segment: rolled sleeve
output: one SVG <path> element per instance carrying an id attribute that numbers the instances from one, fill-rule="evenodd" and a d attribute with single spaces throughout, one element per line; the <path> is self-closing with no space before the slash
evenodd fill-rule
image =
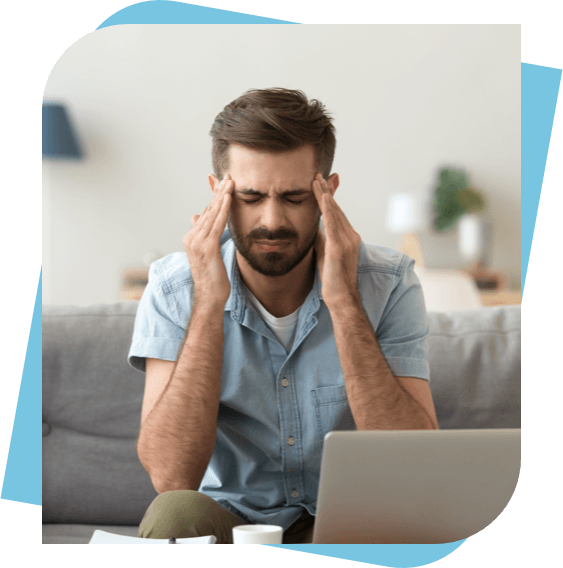
<path id="1" fill-rule="evenodd" d="M 380 347 L 389 366 L 395 376 L 414 377 L 430 380 L 430 375 L 427 354 L 428 350 L 427 341 L 429 330 L 425 305 L 422 289 L 418 278 L 414 271 L 414 261 L 406 256 L 405 268 L 398 277 L 398 282 L 390 296 L 379 323 L 376 334 Z"/>
<path id="2" fill-rule="evenodd" d="M 153 263 L 150 268 L 149 275 L 149 280 L 139 304 L 136 316 L 132 341 L 128 356 L 128 363 L 134 368 L 145 373 L 145 361 L 147 357 L 171 361 L 175 361 L 183 341 L 185 330 L 178 322 L 174 300 L 171 294 L 164 291 L 157 263 Z"/>

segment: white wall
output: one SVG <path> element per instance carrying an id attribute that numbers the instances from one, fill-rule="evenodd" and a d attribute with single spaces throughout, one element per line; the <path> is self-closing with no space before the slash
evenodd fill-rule
<path id="1" fill-rule="evenodd" d="M 473 184 L 486 195 L 495 231 L 491 267 L 506 272 L 516 286 L 520 281 L 520 27 L 516 25 L 399 25 L 249 25 L 241 26 L 219 25 L 120 25 L 93 32 L 69 48 L 55 65 L 45 89 L 45 100 L 67 102 L 87 160 L 49 162 L 49 203 L 50 257 L 44 256 L 43 279 L 49 292 L 44 303 L 79 304 L 116 301 L 120 271 L 127 266 L 141 266 L 144 253 L 155 251 L 163 255 L 182 249 L 182 236 L 189 230 L 191 214 L 200 213 L 212 197 L 206 180 L 211 168 L 209 128 L 222 107 L 250 88 L 282 87 L 302 89 L 310 98 L 319 98 L 334 115 L 337 132 L 337 150 L 333 171 L 339 172 L 342 184 L 335 196 L 364 241 L 396 247 L 397 237 L 386 232 L 384 222 L 388 195 L 395 191 L 412 191 L 428 203 L 438 166 L 457 165 L 469 171 Z M 456 232 L 440 237 L 425 236 L 427 264 L 438 266 L 456 263 Z"/>

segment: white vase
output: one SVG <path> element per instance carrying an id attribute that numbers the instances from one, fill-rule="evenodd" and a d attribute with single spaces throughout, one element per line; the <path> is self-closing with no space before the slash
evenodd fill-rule
<path id="1" fill-rule="evenodd" d="M 459 252 L 464 262 L 468 264 L 472 264 L 482 259 L 486 245 L 485 240 L 485 224 L 483 218 L 477 214 L 468 213 L 461 218 L 458 223 L 458 240 Z"/>

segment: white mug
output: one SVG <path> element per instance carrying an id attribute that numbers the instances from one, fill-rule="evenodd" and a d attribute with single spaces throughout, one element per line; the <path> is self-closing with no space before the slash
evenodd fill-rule
<path id="1" fill-rule="evenodd" d="M 232 528 L 233 540 L 233 544 L 282 544 L 283 529 L 281 526 L 267 525 L 240 525 Z"/>

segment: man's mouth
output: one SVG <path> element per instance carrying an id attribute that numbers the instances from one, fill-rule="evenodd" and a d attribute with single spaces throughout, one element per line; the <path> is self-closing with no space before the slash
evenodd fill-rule
<path id="1" fill-rule="evenodd" d="M 257 241 L 256 243 L 258 247 L 261 251 L 268 252 L 272 252 L 277 250 L 282 247 L 285 243 L 287 241 L 263 241 L 259 242 Z"/>

